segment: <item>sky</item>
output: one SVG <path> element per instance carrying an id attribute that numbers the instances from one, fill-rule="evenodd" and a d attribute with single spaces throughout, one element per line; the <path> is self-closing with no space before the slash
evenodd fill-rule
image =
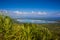
<path id="1" fill-rule="evenodd" d="M 33 17 L 37 18 L 44 17 L 60 17 L 60 0 L 0 0 L 0 11 L 3 11 L 7 13 L 11 16 L 14 17 L 19 17 L 17 18 L 22 17 Z"/>

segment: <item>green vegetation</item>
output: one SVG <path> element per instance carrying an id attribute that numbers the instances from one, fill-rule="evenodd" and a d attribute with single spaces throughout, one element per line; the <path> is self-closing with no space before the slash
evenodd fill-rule
<path id="1" fill-rule="evenodd" d="M 55 31 L 54 33 L 50 27 L 51 26 L 52 27 L 51 25 L 47 24 L 39 24 L 25 23 L 21 23 L 21 24 L 14 22 L 15 21 L 10 18 L 11 17 L 5 16 L 1 16 L 0 14 L 0 40 L 59 40 L 59 37 L 56 33 L 55 35 Z M 52 23 L 53 27 L 55 25 L 53 25 Z M 48 26 L 49 26 L 49 27 L 48 28 Z"/>

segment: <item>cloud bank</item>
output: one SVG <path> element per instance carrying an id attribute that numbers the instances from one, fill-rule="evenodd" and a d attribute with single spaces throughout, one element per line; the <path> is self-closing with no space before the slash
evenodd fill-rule
<path id="1" fill-rule="evenodd" d="M 33 11 L 29 12 L 19 11 L 14 11 L 12 12 L 18 15 L 47 15 L 47 12 L 43 12 L 39 11 L 37 12 Z"/>
<path id="2" fill-rule="evenodd" d="M 7 14 L 14 17 L 60 17 L 60 12 L 51 12 L 51 13 L 44 11 L 24 11 L 14 10 L 16 11 L 12 10 L 14 11 L 8 10 L 0 10 L 0 13 Z"/>

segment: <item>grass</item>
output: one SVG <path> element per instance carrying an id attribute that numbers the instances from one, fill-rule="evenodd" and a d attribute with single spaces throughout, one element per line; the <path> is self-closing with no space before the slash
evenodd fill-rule
<path id="1" fill-rule="evenodd" d="M 15 21 L 10 18 L 11 17 L 5 16 L 1 16 L 0 14 L 0 40 L 59 40 L 59 38 L 60 36 L 59 37 L 58 34 L 60 35 L 59 33 L 56 32 L 60 32 L 54 28 L 57 28 L 59 29 L 60 25 L 56 24 L 39 24 L 25 23 L 21 23 L 21 24 L 14 22 Z M 58 26 L 59 27 L 57 27 L 57 26 Z M 55 32 L 55 30 L 56 30 L 56 31 Z"/>

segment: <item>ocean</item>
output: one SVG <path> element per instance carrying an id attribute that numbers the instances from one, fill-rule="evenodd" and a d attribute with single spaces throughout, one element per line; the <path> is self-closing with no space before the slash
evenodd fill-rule
<path id="1" fill-rule="evenodd" d="M 57 21 L 53 21 L 45 20 L 38 20 L 26 19 L 17 19 L 18 22 L 23 23 L 59 23 Z"/>

